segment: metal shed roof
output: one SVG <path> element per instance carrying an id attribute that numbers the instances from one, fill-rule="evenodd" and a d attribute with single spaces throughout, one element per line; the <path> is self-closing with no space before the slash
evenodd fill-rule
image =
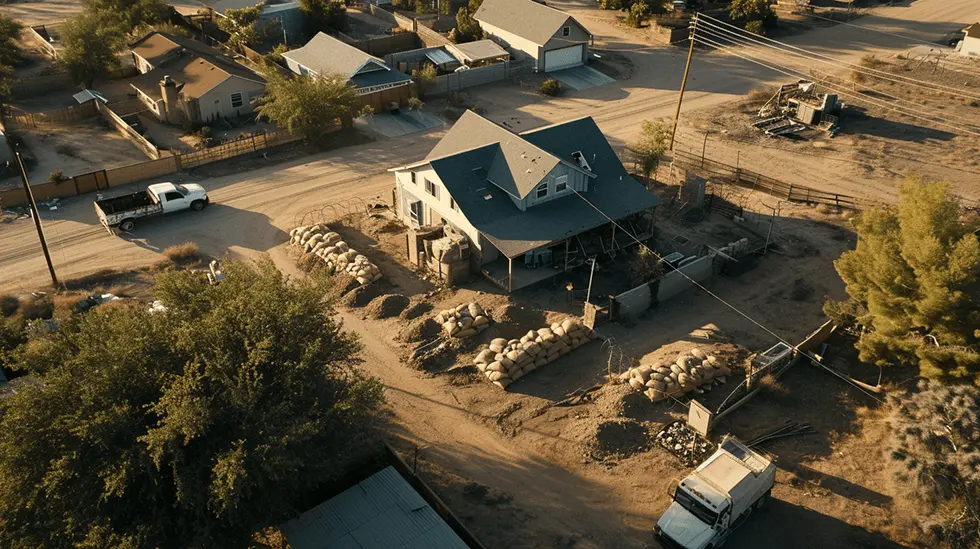
<path id="1" fill-rule="evenodd" d="M 389 466 L 335 497 L 304 513 L 299 517 L 280 525 L 280 529 L 293 549 L 467 549 L 467 546 L 436 512 L 408 483 L 393 467 Z"/>
<path id="2" fill-rule="evenodd" d="M 443 49 L 435 49 L 425 53 L 425 56 L 435 64 L 440 65 L 456 62 L 456 59 Z"/>

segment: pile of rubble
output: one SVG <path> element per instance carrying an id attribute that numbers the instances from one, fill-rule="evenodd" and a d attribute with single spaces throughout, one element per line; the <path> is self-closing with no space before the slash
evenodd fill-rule
<path id="1" fill-rule="evenodd" d="M 642 392 L 653 402 L 664 400 L 669 396 L 674 397 L 691 392 L 702 393 L 714 383 L 723 384 L 732 372 L 723 359 L 694 348 L 690 352 L 680 354 L 674 363 L 669 364 L 659 361 L 651 365 L 642 365 L 632 368 L 620 375 L 620 380 L 627 383 L 636 390 Z"/>
<path id="2" fill-rule="evenodd" d="M 659 445 L 678 458 L 685 466 L 692 467 L 697 466 L 709 457 L 716 449 L 716 445 L 692 429 L 684 421 L 675 421 L 665 426 L 654 438 Z"/>
<path id="3" fill-rule="evenodd" d="M 454 308 L 442 311 L 435 317 L 435 321 L 440 324 L 447 337 L 462 339 L 472 337 L 486 329 L 490 324 L 490 319 L 486 312 L 480 304 L 474 302 L 467 304 L 462 304 Z"/>
<path id="4" fill-rule="evenodd" d="M 306 253 L 314 254 L 325 262 L 327 268 L 334 273 L 345 273 L 356 279 L 359 284 L 365 285 L 378 280 L 382 277 L 379 268 L 365 256 L 360 254 L 346 243 L 338 233 L 329 231 L 327 226 L 320 224 L 309 226 L 300 226 L 290 231 L 290 245 L 300 245 Z"/>
<path id="5" fill-rule="evenodd" d="M 513 382 L 534 370 L 552 362 L 591 340 L 597 337 L 595 332 L 582 324 L 578 319 L 567 319 L 560 323 L 554 323 L 550 327 L 530 331 L 519 339 L 507 340 L 503 338 L 494 339 L 487 348 L 481 351 L 474 360 L 476 367 L 495 385 L 504 389 Z"/>

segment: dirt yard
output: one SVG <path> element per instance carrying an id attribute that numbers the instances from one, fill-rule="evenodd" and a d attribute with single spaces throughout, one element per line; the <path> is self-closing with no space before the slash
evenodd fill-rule
<path id="1" fill-rule="evenodd" d="M 10 16 L 22 22 L 27 25 L 46 24 L 63 21 L 82 12 L 82 0 L 12 0 L 0 6 L 0 12 Z"/>

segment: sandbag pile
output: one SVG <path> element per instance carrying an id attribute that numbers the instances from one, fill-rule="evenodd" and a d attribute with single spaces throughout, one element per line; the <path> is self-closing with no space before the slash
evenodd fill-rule
<path id="1" fill-rule="evenodd" d="M 379 268 L 365 256 L 360 254 L 346 243 L 338 233 L 329 231 L 327 226 L 320 224 L 309 226 L 301 226 L 290 231 L 290 245 L 300 245 L 306 253 L 311 253 L 323 259 L 328 269 L 335 273 L 345 273 L 356 279 L 359 284 L 365 285 L 378 280 L 382 277 Z"/>
<path id="2" fill-rule="evenodd" d="M 474 302 L 467 304 L 462 304 L 454 308 L 442 311 L 435 318 L 436 322 L 440 324 L 447 337 L 462 339 L 472 337 L 489 327 L 490 319 L 480 304 Z"/>
<path id="3" fill-rule="evenodd" d="M 549 327 L 530 331 L 519 339 L 508 340 L 501 338 L 493 339 L 488 347 L 480 352 L 474 360 L 475 366 L 495 385 L 503 389 L 523 376 L 553 361 L 597 337 L 595 332 L 585 326 L 577 319 L 567 319 L 562 322 L 553 324 Z"/>
<path id="4" fill-rule="evenodd" d="M 643 392 L 653 403 L 663 400 L 670 396 L 675 397 L 693 391 L 703 391 L 702 387 L 709 386 L 716 380 L 720 383 L 727 382 L 726 378 L 732 372 L 723 359 L 694 348 L 690 352 L 680 354 L 674 363 L 659 361 L 651 365 L 640 365 L 620 375 L 620 380 L 628 383 L 633 389 Z"/>

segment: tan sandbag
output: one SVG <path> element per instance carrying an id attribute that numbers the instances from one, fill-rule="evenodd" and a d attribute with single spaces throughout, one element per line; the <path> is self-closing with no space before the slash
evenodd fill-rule
<path id="1" fill-rule="evenodd" d="M 483 331 L 489 327 L 489 324 L 484 324 L 480 325 L 474 325 L 474 327 L 477 331 L 478 333 Z"/>
<path id="2" fill-rule="evenodd" d="M 513 368 L 515 364 L 512 360 L 504 356 L 504 357 L 499 360 L 499 361 L 503 366 L 505 369 L 509 370 Z"/>
<path id="3" fill-rule="evenodd" d="M 491 341 L 489 345 L 490 349 L 498 353 L 502 352 L 507 343 L 507 341 L 502 338 L 496 338 Z"/>
<path id="4" fill-rule="evenodd" d="M 512 339 L 507 342 L 508 347 L 509 346 L 512 346 L 520 344 L 520 340 L 518 339 Z"/>
<path id="5" fill-rule="evenodd" d="M 686 355 L 682 355 L 677 358 L 676 364 L 682 368 L 685 373 L 689 373 L 691 367 L 694 363 L 693 357 Z"/>
<path id="6" fill-rule="evenodd" d="M 707 359 L 707 354 L 701 350 L 697 348 L 692 348 L 689 354 L 697 359 L 702 361 Z"/>
<path id="7" fill-rule="evenodd" d="M 488 379 L 491 381 L 497 381 L 503 377 L 505 376 L 499 371 L 490 371 L 492 372 L 488 375 Z M 488 368 L 488 372 L 490 370 L 489 366 Z"/>
<path id="8" fill-rule="evenodd" d="M 474 317 L 473 326 L 477 327 L 482 326 L 489 324 L 489 319 L 484 315 L 481 315 Z"/>
<path id="9" fill-rule="evenodd" d="M 481 372 L 485 374 L 489 365 L 481 363 L 476 363 L 475 365 Z"/>
<path id="10" fill-rule="evenodd" d="M 499 361 L 495 361 L 486 365 L 486 370 L 491 371 L 498 371 L 502 372 L 507 370 Z"/>
<path id="11" fill-rule="evenodd" d="M 535 342 L 531 342 L 525 345 L 524 350 L 527 354 L 533 357 L 537 357 L 536 356 L 543 351 L 542 350 L 539 344 Z"/>
<path id="12" fill-rule="evenodd" d="M 505 384 L 501 382 L 499 380 L 497 381 L 491 382 L 496 386 L 503 390 L 506 390 L 507 386 L 509 386 L 509 382 Z"/>
<path id="13" fill-rule="evenodd" d="M 548 362 L 547 357 L 544 355 L 539 355 L 539 356 L 534 362 L 535 367 L 540 367 L 546 365 Z"/>
<path id="14" fill-rule="evenodd" d="M 647 365 L 642 365 L 636 369 L 637 376 L 642 380 L 643 384 L 647 382 L 652 372 L 652 368 Z"/>
<path id="15" fill-rule="evenodd" d="M 468 329 L 461 330 L 454 336 L 458 339 L 464 339 L 472 337 L 476 335 L 477 331 L 475 328 L 470 328 Z"/>
<path id="16" fill-rule="evenodd" d="M 477 303 L 473 302 L 468 305 L 467 309 L 469 313 L 472 318 L 476 318 L 485 314 L 483 308 Z"/>
<path id="17" fill-rule="evenodd" d="M 631 378 L 627 381 L 631 387 L 636 390 L 641 391 L 645 388 L 645 384 L 636 378 Z"/>
<path id="18" fill-rule="evenodd" d="M 537 369 L 538 366 L 537 366 L 536 362 L 531 362 L 522 368 L 524 375 L 526 375 L 531 372 Z"/>
<path id="19" fill-rule="evenodd" d="M 552 328 L 553 335 L 557 337 L 557 338 L 561 338 L 565 336 L 566 334 L 565 330 L 560 325 L 557 326 Z"/>
<path id="20" fill-rule="evenodd" d="M 524 373 L 523 369 L 518 368 L 510 372 L 509 373 L 510 378 L 514 381 L 516 381 L 522 377 L 523 377 Z"/>
<path id="21" fill-rule="evenodd" d="M 559 350 L 559 356 L 563 356 L 571 351 L 571 349 L 567 347 L 564 348 Z"/>

